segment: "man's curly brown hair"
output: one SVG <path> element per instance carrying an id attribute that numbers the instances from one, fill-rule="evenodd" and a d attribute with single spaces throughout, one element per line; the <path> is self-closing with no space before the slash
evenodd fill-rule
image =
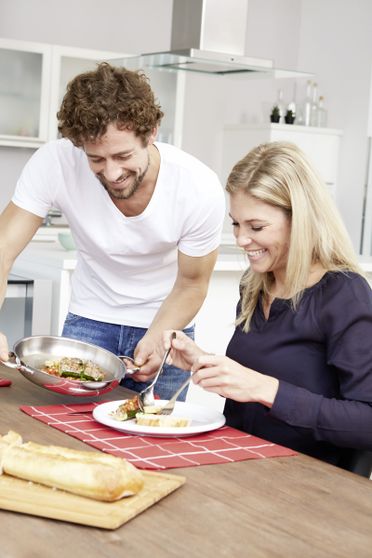
<path id="1" fill-rule="evenodd" d="M 120 67 L 114 67 L 105 62 L 99 64 L 96 70 L 77 75 L 69 84 L 57 116 L 59 122 L 58 129 L 62 136 L 69 139 L 77 146 L 81 146 L 87 141 L 94 141 L 106 133 L 109 123 L 115 123 L 118 129 L 128 129 L 133 131 L 135 135 L 140 137 L 145 145 L 154 128 L 160 124 L 163 114 L 151 88 L 147 76 L 140 71 L 133 71 Z"/>

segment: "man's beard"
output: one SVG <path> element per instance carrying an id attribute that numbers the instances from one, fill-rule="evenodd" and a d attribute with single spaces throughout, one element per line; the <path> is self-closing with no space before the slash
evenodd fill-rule
<path id="1" fill-rule="evenodd" d="M 131 185 L 125 186 L 122 190 L 118 189 L 112 189 L 108 184 L 105 178 L 99 174 L 97 176 L 103 186 L 110 196 L 112 198 L 118 200 L 124 200 L 129 198 L 133 196 L 140 186 L 143 181 L 148 170 L 150 165 L 150 158 L 148 155 L 148 162 L 146 167 L 144 171 L 139 175 L 131 172 L 127 180 L 133 177 L 134 179 Z M 124 175 L 123 175 L 117 180 L 120 181 Z"/>

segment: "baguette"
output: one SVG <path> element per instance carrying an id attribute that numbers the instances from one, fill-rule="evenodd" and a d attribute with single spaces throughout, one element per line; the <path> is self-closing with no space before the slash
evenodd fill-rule
<path id="1" fill-rule="evenodd" d="M 136 416 L 136 424 L 143 426 L 168 427 L 186 427 L 190 425 L 191 420 L 183 417 L 176 417 L 167 415 L 163 415 L 143 413 L 138 413 Z"/>
<path id="2" fill-rule="evenodd" d="M 110 502 L 135 494 L 140 491 L 144 483 L 142 474 L 130 463 L 124 459 L 103 453 L 76 450 L 57 446 L 46 446 L 31 442 L 19 443 L 20 435 L 7 433 L 8 435 L 0 437 L 0 448 L 1 468 L 4 473 L 26 480 L 42 484 L 93 499 Z"/>

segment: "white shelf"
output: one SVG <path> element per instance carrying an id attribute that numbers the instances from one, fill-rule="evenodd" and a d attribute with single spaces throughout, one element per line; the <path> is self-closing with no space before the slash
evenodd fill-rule
<path id="1" fill-rule="evenodd" d="M 257 124 L 228 124 L 224 125 L 224 130 L 233 130 L 237 131 L 239 130 L 243 131 L 262 130 L 282 132 L 299 132 L 307 134 L 315 134 L 336 135 L 340 136 L 343 135 L 343 131 L 340 129 L 298 125 L 267 123 L 261 123 Z"/>

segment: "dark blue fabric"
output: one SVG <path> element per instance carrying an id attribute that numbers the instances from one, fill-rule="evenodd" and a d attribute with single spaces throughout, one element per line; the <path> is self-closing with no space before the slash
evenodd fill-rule
<path id="1" fill-rule="evenodd" d="M 252 320 L 251 331 L 245 334 L 240 327 L 236 329 L 227 349 L 227 356 L 252 369 L 279 379 L 279 391 L 271 410 L 260 404 L 240 403 L 226 400 L 225 413 L 228 424 L 263 438 L 338 465 L 350 452 L 350 448 L 372 449 L 372 292 L 367 280 L 355 273 L 328 272 L 317 284 L 306 290 L 297 310 L 293 312 L 287 300 L 275 299 L 271 307 L 269 319 L 265 320 L 261 303 L 257 306 Z"/>

